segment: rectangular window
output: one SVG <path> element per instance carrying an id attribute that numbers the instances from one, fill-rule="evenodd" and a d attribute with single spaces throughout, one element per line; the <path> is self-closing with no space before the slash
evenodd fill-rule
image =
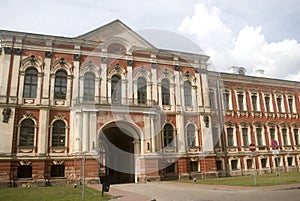
<path id="1" fill-rule="evenodd" d="M 238 94 L 238 104 L 239 108 L 237 108 L 241 111 L 245 110 L 244 109 L 244 98 L 243 94 Z"/>
<path id="2" fill-rule="evenodd" d="M 287 133 L 287 129 L 283 128 L 282 130 L 283 144 L 285 146 L 289 145 L 288 144 L 288 138 Z"/>
<path id="3" fill-rule="evenodd" d="M 269 131 L 270 132 L 270 136 L 271 140 L 275 140 L 276 139 L 275 134 L 275 128 L 270 128 Z"/>
<path id="4" fill-rule="evenodd" d="M 280 157 L 275 157 L 275 167 L 280 167 L 277 165 L 280 165 L 281 159 Z"/>
<path id="5" fill-rule="evenodd" d="M 233 130 L 233 128 L 227 128 L 227 134 L 228 146 L 234 146 Z"/>
<path id="6" fill-rule="evenodd" d="M 64 165 L 52 165 L 51 168 L 51 177 L 64 177 L 65 167 Z"/>
<path id="7" fill-rule="evenodd" d="M 231 166 L 232 170 L 238 170 L 238 160 L 231 160 Z"/>
<path id="8" fill-rule="evenodd" d="M 289 97 L 288 100 L 289 109 L 290 113 L 294 113 L 293 108 L 293 98 L 291 97 Z"/>
<path id="9" fill-rule="evenodd" d="M 173 164 L 169 164 L 166 168 L 166 173 L 175 173 L 175 163 L 171 163 Z"/>
<path id="10" fill-rule="evenodd" d="M 299 138 L 298 129 L 293 129 L 294 133 L 295 145 L 299 145 Z"/>
<path id="11" fill-rule="evenodd" d="M 222 161 L 218 160 L 217 159 L 216 164 L 217 171 L 222 171 L 223 169 Z"/>
<path id="12" fill-rule="evenodd" d="M 248 133 L 248 129 L 246 128 L 242 128 L 242 132 L 243 144 L 245 146 L 249 146 Z"/>
<path id="13" fill-rule="evenodd" d="M 30 165 L 20 165 L 19 167 L 18 165 L 17 174 L 17 178 L 31 178 L 32 176 L 32 166 Z"/>
<path id="14" fill-rule="evenodd" d="M 258 110 L 257 101 L 257 96 L 258 95 L 254 94 L 251 96 L 252 106 L 253 111 L 257 111 Z"/>
<path id="15" fill-rule="evenodd" d="M 198 161 L 193 161 L 191 162 L 190 162 L 189 166 L 190 164 L 190 172 L 198 172 Z"/>
<path id="16" fill-rule="evenodd" d="M 229 110 L 229 96 L 230 98 L 229 93 L 230 92 L 226 91 L 225 92 L 223 96 L 224 101 L 223 99 L 224 103 L 224 108 L 225 110 Z"/>
<path id="17" fill-rule="evenodd" d="M 210 91 L 209 94 L 210 105 L 211 109 L 216 109 L 215 96 L 214 92 L 212 91 Z"/>
<path id="18" fill-rule="evenodd" d="M 217 127 L 212 127 L 213 142 L 216 147 L 222 146 L 221 145 L 220 141 L 220 137 L 221 137 Z"/>
<path id="19" fill-rule="evenodd" d="M 276 99 L 277 103 L 278 112 L 281 113 L 282 113 L 282 101 L 281 97 L 277 97 Z"/>
<path id="20" fill-rule="evenodd" d="M 258 146 L 263 146 L 262 132 L 262 128 L 256 128 L 256 130 L 257 142 Z"/>
<path id="21" fill-rule="evenodd" d="M 265 107 L 266 112 L 270 112 L 270 108 L 271 110 L 270 105 L 270 97 L 269 96 L 265 96 L 264 100 L 265 98 L 265 103 L 266 109 Z"/>
<path id="22" fill-rule="evenodd" d="M 267 159 L 266 158 L 262 158 L 261 161 L 261 166 L 262 168 L 266 168 L 267 166 Z"/>
<path id="23" fill-rule="evenodd" d="M 289 157 L 287 158 L 288 166 L 293 166 L 293 157 Z"/>
<path id="24" fill-rule="evenodd" d="M 252 164 L 253 160 L 251 159 L 247 159 L 246 163 L 247 161 L 247 169 L 252 169 Z"/>

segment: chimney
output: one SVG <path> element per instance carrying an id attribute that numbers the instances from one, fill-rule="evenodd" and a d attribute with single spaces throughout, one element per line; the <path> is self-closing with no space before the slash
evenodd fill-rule
<path id="1" fill-rule="evenodd" d="M 255 74 L 258 76 L 263 76 L 264 74 L 264 70 L 260 69 L 256 69 L 258 70 L 255 70 Z"/>
<path id="2" fill-rule="evenodd" d="M 246 69 L 243 67 L 239 67 L 233 66 L 228 69 L 232 72 L 231 73 L 235 74 L 244 75 L 245 75 Z"/>

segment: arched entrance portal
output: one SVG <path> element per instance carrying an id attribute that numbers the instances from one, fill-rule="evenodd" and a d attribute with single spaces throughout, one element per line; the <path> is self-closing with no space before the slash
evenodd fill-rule
<path id="1" fill-rule="evenodd" d="M 136 165 L 135 160 L 137 155 L 140 154 L 140 130 L 130 123 L 121 121 L 113 122 L 107 124 L 101 129 L 99 137 L 100 155 L 100 166 L 102 165 L 105 171 L 105 174 L 110 176 L 113 183 L 130 183 L 136 181 Z"/>

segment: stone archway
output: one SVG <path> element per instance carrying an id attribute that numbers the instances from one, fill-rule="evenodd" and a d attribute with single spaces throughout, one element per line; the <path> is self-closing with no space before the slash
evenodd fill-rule
<path id="1" fill-rule="evenodd" d="M 102 156 L 102 163 L 105 164 L 105 174 L 111 176 L 113 183 L 131 183 L 137 181 L 136 172 L 136 158 L 140 153 L 140 130 L 134 125 L 130 123 L 123 121 L 115 121 L 107 124 L 102 127 L 100 131 L 99 138 L 99 145 L 103 148 L 104 152 L 101 154 L 105 157 Z"/>

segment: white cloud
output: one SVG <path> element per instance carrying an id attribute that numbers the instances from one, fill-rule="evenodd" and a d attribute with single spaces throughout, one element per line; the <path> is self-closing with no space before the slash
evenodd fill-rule
<path id="1" fill-rule="evenodd" d="M 265 76 L 270 77 L 274 77 L 282 79 L 290 79 L 299 81 L 300 75 L 299 64 L 300 66 L 300 44 L 295 40 L 286 39 L 281 41 L 269 43 L 262 32 L 263 27 L 246 26 L 235 36 L 230 28 L 222 19 L 222 13 L 220 9 L 201 3 L 196 5 L 194 14 L 183 19 L 178 31 L 195 36 L 200 47 L 209 55 L 214 66 L 221 71 L 226 71 L 231 66 L 244 66 L 247 70 L 247 74 L 254 74 L 254 70 L 261 69 L 265 70 Z"/>

